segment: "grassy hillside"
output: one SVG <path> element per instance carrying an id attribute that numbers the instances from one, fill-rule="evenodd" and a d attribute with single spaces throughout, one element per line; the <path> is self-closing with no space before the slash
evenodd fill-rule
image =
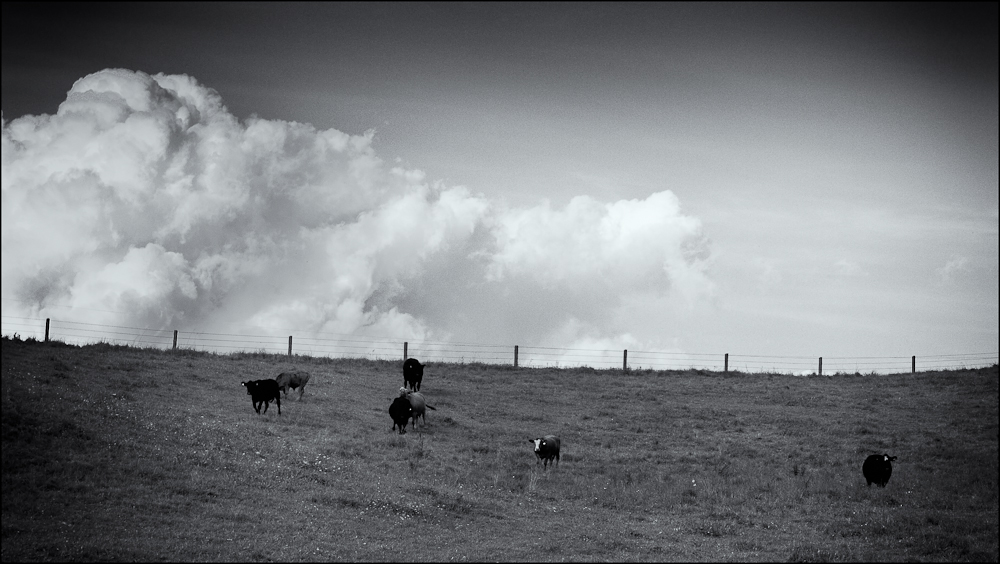
<path id="1" fill-rule="evenodd" d="M 394 434 L 387 409 L 402 382 L 400 362 L 148 350 L 106 345 L 80 346 L 2 339 L 2 560 L 763 560 L 996 561 L 998 557 L 998 368 L 887 376 L 798 377 L 779 375 L 573 369 L 517 369 L 487 365 L 429 364 L 421 389 L 434 407 L 424 431 Z M 262 416 L 255 413 L 240 381 L 270 377 L 294 367 L 313 373 L 301 402 L 296 392 Z M 888 488 L 867 487 L 859 469 L 867 454 L 883 452 L 898 456 Z M 536 462 L 528 440 L 548 432 L 563 439 L 562 463 L 545 473 Z"/>

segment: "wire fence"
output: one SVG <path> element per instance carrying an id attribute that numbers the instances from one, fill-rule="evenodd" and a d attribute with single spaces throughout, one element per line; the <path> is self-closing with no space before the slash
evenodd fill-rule
<path id="1" fill-rule="evenodd" d="M 1 316 L 0 334 L 42 340 L 57 340 L 74 345 L 101 343 L 147 348 L 196 350 L 222 354 L 241 352 L 339 358 L 362 358 L 374 360 L 400 360 L 411 357 L 427 362 L 504 364 L 522 367 L 591 367 L 597 369 L 733 371 L 752 373 L 837 374 L 879 374 L 937 370 L 980 368 L 998 364 L 998 352 L 886 357 L 819 357 L 622 350 L 608 350 L 424 341 L 406 342 L 390 339 L 323 333 L 305 337 L 176 331 L 58 320 Z"/>

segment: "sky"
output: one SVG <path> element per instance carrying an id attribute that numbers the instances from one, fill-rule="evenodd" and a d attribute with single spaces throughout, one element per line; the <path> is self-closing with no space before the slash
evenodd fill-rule
<path id="1" fill-rule="evenodd" d="M 2 3 L 2 305 L 4 318 L 53 318 L 118 326 L 256 335 L 350 336 L 423 342 L 807 357 L 901 357 L 998 351 L 998 82 L 997 3 L 928 3 L 39 3 Z"/>

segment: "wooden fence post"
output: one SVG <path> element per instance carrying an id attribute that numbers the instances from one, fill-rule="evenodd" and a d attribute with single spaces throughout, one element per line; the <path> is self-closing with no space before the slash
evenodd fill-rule
<path id="1" fill-rule="evenodd" d="M 819 357 L 819 368 L 818 375 L 821 376 L 822 376 L 822 357 Z"/>
<path id="2" fill-rule="evenodd" d="M 727 353 L 725 354 L 724 365 L 724 372 L 727 373 L 728 373 L 728 360 L 729 354 Z"/>
<path id="3" fill-rule="evenodd" d="M 292 337 L 291 334 L 288 338 L 288 356 L 292 356 Z"/>
<path id="4" fill-rule="evenodd" d="M 911 373 L 914 374 L 915 374 L 915 354 L 911 359 Z"/>
<path id="5" fill-rule="evenodd" d="M 178 331 L 174 329 L 173 336 L 173 350 L 177 350 L 177 341 Z"/>
<path id="6" fill-rule="evenodd" d="M 408 359 L 408 342 L 404 342 L 403 357 L 404 361 Z"/>
<path id="7" fill-rule="evenodd" d="M 514 350 L 514 367 L 517 368 L 518 366 L 518 345 L 515 345 Z"/>
<path id="8" fill-rule="evenodd" d="M 623 371 L 627 371 L 628 368 L 627 363 L 627 349 L 624 349 L 623 356 Z"/>
<path id="9" fill-rule="evenodd" d="M 45 336 L 44 341 L 47 342 L 49 341 L 49 336 L 50 318 L 46 318 L 45 327 Z"/>

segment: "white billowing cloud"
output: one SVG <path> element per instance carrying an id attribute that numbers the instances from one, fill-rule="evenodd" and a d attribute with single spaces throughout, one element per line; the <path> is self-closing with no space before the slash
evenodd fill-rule
<path id="1" fill-rule="evenodd" d="M 607 326 L 624 292 L 677 293 L 692 300 L 711 294 L 713 286 L 705 273 L 709 257 L 699 220 L 681 213 L 677 198 L 667 190 L 642 199 L 604 204 L 584 195 L 573 199 L 565 209 L 553 210 L 547 202 L 530 209 L 502 210 L 471 190 L 427 181 L 422 171 L 387 167 L 372 148 L 373 132 L 354 136 L 305 124 L 253 117 L 241 121 L 227 111 L 218 93 L 187 76 L 109 69 L 77 80 L 55 114 L 4 120 L 2 142 L 2 287 L 4 315 L 37 316 L 158 329 L 312 335 L 327 332 L 409 340 L 461 338 L 466 341 L 528 338 L 549 344 L 628 345 L 635 342 L 626 328 Z"/>
<path id="2" fill-rule="evenodd" d="M 521 329 L 516 337 L 547 346 L 565 346 L 583 338 L 598 342 L 641 331 L 625 312 L 627 296 L 660 296 L 671 294 L 690 305 L 713 297 L 716 288 L 706 273 L 712 259 L 698 219 L 682 214 L 677 198 L 670 191 L 660 191 L 643 199 L 603 203 L 585 195 L 573 198 L 563 209 L 553 209 L 547 200 L 534 208 L 498 211 L 492 224 L 493 252 L 488 258 L 485 275 L 489 282 L 502 287 L 503 302 L 514 311 L 494 312 Z M 662 342 L 663 326 L 646 326 L 650 342 Z M 567 327 L 579 327 L 579 332 L 567 331 Z M 566 324 L 573 319 L 580 325 Z"/>
<path id="3" fill-rule="evenodd" d="M 712 285 L 705 274 L 708 256 L 699 219 L 681 214 L 678 199 L 669 190 L 650 195 L 646 200 L 624 200 L 609 204 L 603 204 L 587 196 L 578 196 L 572 199 L 564 210 L 552 210 L 548 202 L 532 209 L 511 211 L 500 215 L 495 230 L 498 250 L 491 262 L 489 276 L 496 281 L 510 275 L 530 278 L 547 288 L 598 284 L 619 291 L 670 287 L 692 298 L 711 292 Z"/>
<path id="4" fill-rule="evenodd" d="M 547 341 L 559 348 L 539 351 L 543 353 L 530 360 L 539 365 L 565 367 L 583 365 L 599 368 L 613 368 L 622 366 L 623 349 L 635 349 L 641 347 L 638 341 L 631 333 L 610 334 L 593 325 L 575 317 L 570 317 L 548 336 Z"/>
<path id="5" fill-rule="evenodd" d="M 407 326 L 399 312 L 365 310 L 364 303 L 375 289 L 416 271 L 421 259 L 468 235 L 486 209 L 485 201 L 460 188 L 428 187 L 419 173 L 386 171 L 371 149 L 372 135 L 350 136 L 335 130 L 319 131 L 309 125 L 252 118 L 242 124 L 226 111 L 217 93 L 188 78 L 111 69 L 78 80 L 54 116 L 29 116 L 3 124 L 3 293 L 40 314 L 50 303 L 119 312 L 134 322 L 171 326 L 205 322 L 214 311 L 240 325 L 285 331 L 291 328 L 321 330 L 337 318 L 336 328 L 350 332 L 364 325 Z"/>
<path id="6" fill-rule="evenodd" d="M 69 302 L 71 306 L 93 310 L 108 317 L 109 312 L 99 309 L 111 307 L 115 311 L 128 311 L 133 318 L 142 320 L 145 325 L 159 326 L 173 317 L 169 306 L 192 302 L 198 297 L 197 287 L 183 256 L 178 253 L 166 251 L 161 245 L 150 243 L 143 248 L 130 248 L 121 261 L 104 264 L 95 264 L 91 261 L 81 262 L 70 291 Z M 115 321 L 113 315 L 108 321 Z"/>

